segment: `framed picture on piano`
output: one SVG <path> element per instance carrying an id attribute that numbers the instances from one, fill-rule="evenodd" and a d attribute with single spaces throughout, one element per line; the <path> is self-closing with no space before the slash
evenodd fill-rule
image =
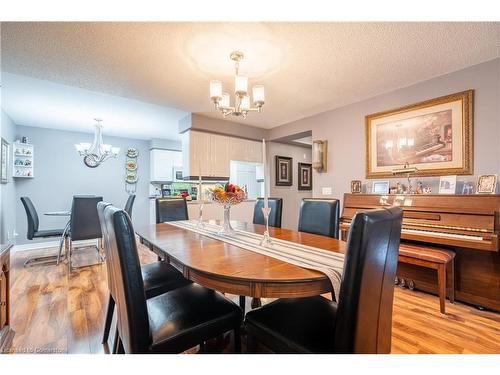
<path id="1" fill-rule="evenodd" d="M 473 98 L 474 90 L 468 90 L 386 111 L 372 114 L 365 116 L 366 136 L 366 178 L 392 177 L 392 171 L 406 165 L 417 168 L 413 175 L 424 176 L 465 175 L 473 174 Z"/>

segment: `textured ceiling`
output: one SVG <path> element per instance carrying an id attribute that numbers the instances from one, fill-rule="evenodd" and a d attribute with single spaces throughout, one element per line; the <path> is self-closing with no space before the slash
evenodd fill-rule
<path id="1" fill-rule="evenodd" d="M 500 23 L 71 23 L 62 23 L 3 23 L 1 28 L 2 48 L 2 70 L 9 72 L 179 109 L 185 111 L 220 117 L 212 108 L 208 95 L 208 84 L 210 79 L 223 79 L 227 88 L 232 91 L 232 65 L 228 57 L 231 50 L 239 49 L 247 56 L 241 65 L 241 72 L 249 75 L 250 84 L 261 83 L 265 85 L 267 102 L 262 114 L 253 114 L 242 122 L 253 125 L 268 128 L 352 103 L 376 95 L 495 58 L 500 56 Z"/>

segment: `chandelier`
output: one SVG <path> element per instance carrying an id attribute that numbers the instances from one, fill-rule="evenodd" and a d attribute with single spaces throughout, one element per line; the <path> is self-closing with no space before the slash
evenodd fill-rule
<path id="1" fill-rule="evenodd" d="M 96 118 L 94 140 L 92 144 L 88 143 L 83 143 L 75 144 L 75 147 L 80 156 L 84 156 L 83 161 L 86 166 L 91 168 L 95 168 L 108 159 L 117 156 L 120 150 L 120 147 L 112 147 L 111 145 L 103 143 L 102 134 L 102 126 L 101 124 L 102 120 Z"/>
<path id="2" fill-rule="evenodd" d="M 234 106 L 231 106 L 230 94 L 226 92 L 223 92 L 222 81 L 214 80 L 210 82 L 210 97 L 216 109 L 222 112 L 223 116 L 226 117 L 230 115 L 246 117 L 248 113 L 253 111 L 260 112 L 265 102 L 264 85 L 254 85 L 252 89 L 252 94 L 254 107 L 250 107 L 250 98 L 248 92 L 248 77 L 239 74 L 239 63 L 244 57 L 244 53 L 237 51 L 233 51 L 230 55 L 231 60 L 235 62 Z"/>

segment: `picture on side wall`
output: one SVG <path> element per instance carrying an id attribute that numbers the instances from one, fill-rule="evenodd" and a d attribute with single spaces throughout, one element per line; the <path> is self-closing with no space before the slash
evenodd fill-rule
<path id="1" fill-rule="evenodd" d="M 278 186 L 292 186 L 293 180 L 292 176 L 293 168 L 293 164 L 292 166 L 293 159 L 290 157 L 279 156 L 277 154 L 275 157 L 276 172 L 276 176 L 275 185 Z"/>
<path id="2" fill-rule="evenodd" d="M 298 190 L 312 190 L 312 164 L 306 163 L 298 163 Z"/>
<path id="3" fill-rule="evenodd" d="M 0 183 L 5 184 L 8 182 L 8 164 L 9 148 L 9 144 L 6 140 L 2 138 L 1 140 L 0 159 Z"/>
<path id="4" fill-rule="evenodd" d="M 473 174 L 473 98 L 474 90 L 469 90 L 395 109 L 365 116 L 366 134 L 366 178 L 390 177 L 393 170 L 407 164 L 418 169 L 415 175 L 424 176 L 457 175 Z"/>

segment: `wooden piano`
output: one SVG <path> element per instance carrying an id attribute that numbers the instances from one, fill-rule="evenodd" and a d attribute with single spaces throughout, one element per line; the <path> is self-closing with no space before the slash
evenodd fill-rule
<path id="1" fill-rule="evenodd" d="M 500 195 L 387 195 L 365 194 L 344 194 L 343 209 L 340 225 L 341 237 L 346 239 L 352 217 L 357 212 L 369 209 L 399 205 L 403 210 L 403 222 L 401 242 L 433 247 L 437 246 L 452 250 L 456 253 L 455 262 L 455 298 L 460 301 L 484 308 L 500 311 L 500 258 L 498 237 L 499 235 Z M 436 275 L 427 269 L 399 262 L 398 267 L 398 276 L 415 281 L 415 289 L 436 293 Z"/>

